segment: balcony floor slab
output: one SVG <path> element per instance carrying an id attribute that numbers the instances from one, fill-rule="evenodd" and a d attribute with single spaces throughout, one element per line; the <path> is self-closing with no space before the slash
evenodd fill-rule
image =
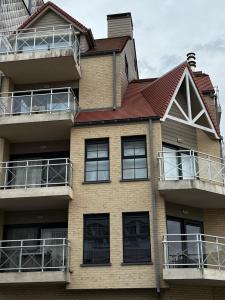
<path id="1" fill-rule="evenodd" d="M 69 281 L 69 277 L 70 277 L 68 272 L 56 271 L 48 271 L 44 272 L 4 272 L 0 273 L 0 284 L 24 284 L 31 283 L 29 284 L 42 283 L 68 283 Z"/>
<path id="2" fill-rule="evenodd" d="M 166 181 L 159 181 L 158 186 L 161 195 L 163 195 L 166 201 L 189 206 L 204 208 L 225 208 L 225 187 L 221 185 L 209 182 L 205 182 L 200 180 L 170 180 Z"/>
<path id="3" fill-rule="evenodd" d="M 10 189 L 0 190 L 0 209 L 11 211 L 26 210 L 54 209 L 58 209 L 67 207 L 69 202 L 73 197 L 73 192 L 70 186 L 53 186 L 51 187 L 23 188 Z"/>
<path id="4" fill-rule="evenodd" d="M 225 286 L 225 270 L 212 269 L 208 268 L 203 269 L 195 268 L 173 268 L 169 269 L 164 269 L 163 272 L 163 279 L 172 283 L 178 284 L 197 285 L 221 286 Z"/>

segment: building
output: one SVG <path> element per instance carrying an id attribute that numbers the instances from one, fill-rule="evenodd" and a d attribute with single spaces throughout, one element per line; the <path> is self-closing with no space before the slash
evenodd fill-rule
<path id="1" fill-rule="evenodd" d="M 225 267 L 225 205 L 224 164 L 221 157 L 220 110 L 215 91 L 208 75 L 200 71 L 194 71 L 195 59 L 194 54 L 189 54 L 188 59 L 167 73 L 158 78 L 139 79 L 131 13 L 108 15 L 108 38 L 94 39 L 91 31 L 54 4 L 49 1 L 21 25 L 15 34 L 1 36 L 0 67 L 4 75 L 1 79 L 0 118 L 0 229 L 1 236 L 0 253 L 0 300 L 32 299 L 37 300 L 59 299 L 72 300 L 76 299 L 139 300 L 156 299 L 177 300 L 196 299 L 201 300 L 224 299 Z"/>
<path id="2" fill-rule="evenodd" d="M 1 0 L 0 3 L 0 29 L 1 31 L 6 30 L 15 30 L 33 13 L 44 4 L 42 0 Z"/>

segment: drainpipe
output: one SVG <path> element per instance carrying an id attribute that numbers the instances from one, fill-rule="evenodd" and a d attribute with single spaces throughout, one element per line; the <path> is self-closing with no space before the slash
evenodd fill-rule
<path id="1" fill-rule="evenodd" d="M 113 75 L 112 73 L 113 77 L 112 75 L 113 79 L 113 92 L 112 90 L 113 94 L 113 110 L 116 110 L 117 106 L 116 99 L 116 53 L 114 50 L 113 55 L 113 66 L 112 71 Z"/>
<path id="2" fill-rule="evenodd" d="M 156 181 L 154 171 L 154 164 L 155 166 L 154 157 L 154 134 L 153 136 L 154 125 L 151 119 L 149 119 L 149 136 L 150 168 L 150 188 L 152 201 L 151 202 L 152 221 L 153 227 L 153 234 L 154 250 L 153 248 L 154 254 L 154 260 L 155 276 L 157 292 L 159 298 L 160 300 L 160 267 L 158 237 L 158 230 L 157 209 L 157 198 Z"/>

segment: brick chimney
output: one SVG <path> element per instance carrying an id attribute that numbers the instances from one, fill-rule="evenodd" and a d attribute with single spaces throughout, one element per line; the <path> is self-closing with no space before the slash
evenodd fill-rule
<path id="1" fill-rule="evenodd" d="M 108 29 L 108 38 L 114 37 L 125 36 L 131 36 L 129 37 L 133 38 L 133 26 L 132 17 L 130 12 L 126 12 L 128 13 L 123 13 L 107 15 Z"/>

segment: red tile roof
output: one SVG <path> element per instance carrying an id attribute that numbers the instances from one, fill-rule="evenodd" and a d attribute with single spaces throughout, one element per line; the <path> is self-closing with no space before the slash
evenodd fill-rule
<path id="1" fill-rule="evenodd" d="M 210 79 L 209 75 L 201 72 L 194 72 L 194 75 L 196 83 L 203 94 L 205 93 L 203 92 L 214 92 L 214 88 Z"/>
<path id="2" fill-rule="evenodd" d="M 82 32 L 84 31 L 88 31 L 88 28 L 87 28 L 82 24 L 67 13 L 62 9 L 55 4 L 50 1 L 48 1 L 43 5 L 33 14 L 27 19 L 25 21 L 18 29 L 22 29 L 29 25 L 35 18 L 47 8 L 50 7 L 54 9 L 62 15 L 72 23 L 78 27 Z"/>
<path id="3" fill-rule="evenodd" d="M 219 136 L 219 127 L 202 92 L 206 88 L 210 87 L 208 79 L 201 80 L 197 79 L 195 75 L 191 70 L 186 61 L 158 79 L 153 78 L 142 80 L 135 80 L 129 84 L 122 101 L 122 106 L 114 111 L 113 109 L 90 111 L 81 111 L 77 116 L 75 122 L 77 125 L 86 123 L 103 122 L 109 121 L 114 122 L 127 119 L 131 120 L 145 118 L 162 118 L 164 115 L 168 106 L 186 68 L 188 68 L 202 99 L 207 111 Z"/>
<path id="4" fill-rule="evenodd" d="M 86 52 L 85 55 L 93 55 L 97 53 L 107 52 L 108 51 L 112 51 L 121 52 L 124 48 L 127 42 L 130 38 L 129 36 L 121 36 L 123 37 L 119 37 L 100 39 L 96 39 L 95 42 L 95 47 L 92 49 Z"/>

